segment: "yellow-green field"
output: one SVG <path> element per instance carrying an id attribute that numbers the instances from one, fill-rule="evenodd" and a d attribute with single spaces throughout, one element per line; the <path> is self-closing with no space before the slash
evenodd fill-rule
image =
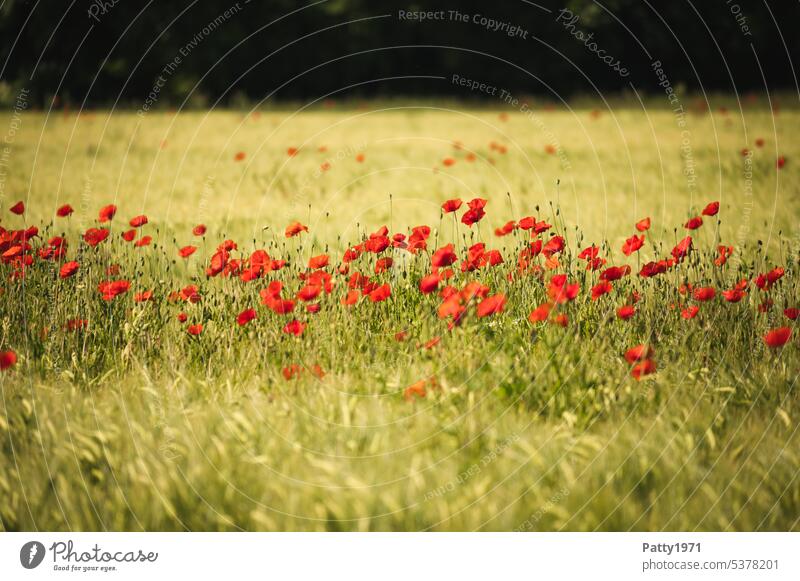
<path id="1" fill-rule="evenodd" d="M 59 278 L 58 263 L 36 259 L 20 278 L 11 258 L 2 264 L 0 351 L 14 350 L 19 360 L 0 375 L 0 527 L 6 530 L 697 530 L 797 530 L 800 526 L 800 408 L 796 384 L 800 359 L 796 332 L 783 348 L 768 348 L 762 336 L 771 329 L 794 325 L 783 309 L 799 306 L 800 112 L 784 106 L 774 115 L 764 102 L 723 100 L 728 110 L 672 112 L 658 99 L 573 108 L 473 109 L 452 103 L 405 106 L 373 104 L 252 112 L 34 112 L 0 115 L 5 134 L 0 227 L 10 230 L 36 224 L 41 229 L 33 251 L 63 232 L 69 243 L 65 259 L 82 263 L 75 277 Z M 469 317 L 451 329 L 436 313 L 442 298 L 418 292 L 419 278 L 431 272 L 430 253 L 452 241 L 459 259 L 449 284 L 457 289 L 474 280 L 509 298 L 504 311 L 479 318 L 468 301 Z M 299 338 L 281 331 L 288 318 L 262 306 L 259 290 L 280 279 L 291 297 L 310 256 L 329 253 L 334 289 L 321 295 L 321 313 L 294 312 L 308 326 Z M 337 272 L 344 251 L 386 224 L 391 235 L 422 224 L 432 227 L 425 253 L 388 249 L 395 266 L 377 275 L 366 255 L 346 276 Z M 550 222 L 568 248 L 538 276 L 520 276 L 516 258 L 531 240 L 521 229 L 502 239 L 493 230 L 527 215 Z M 243 260 L 260 247 L 289 265 L 254 282 L 203 274 L 216 248 L 224 239 L 236 240 Z M 531 311 L 548 300 L 548 281 L 558 272 L 581 284 L 579 298 L 553 308 L 569 317 L 567 326 L 529 321 Z M 598 273 L 588 272 L 576 254 L 594 242 L 609 263 L 633 268 L 606 297 L 590 300 Z M 349 277 L 356 269 L 393 288 L 389 300 L 344 306 Z M 637 276 L 642 264 L 668 257 L 673 246 L 688 233 L 695 239 L 692 255 L 652 280 Z M 442 202 L 487 198 L 486 217 L 471 228 L 440 212 Z M 778 266 L 786 272 L 768 291 L 750 285 L 742 302 L 727 303 L 718 292 Z M 503 254 L 503 265 L 462 273 L 458 267 L 469 246 L 480 241 Z M 658 371 L 637 382 L 622 354 L 637 343 L 653 345 Z M 108 241 L 89 249 L 80 238 L 107 203 L 119 207 Z M 119 238 L 131 217 L 145 213 L 152 245 L 137 249 Z M 626 258 L 619 249 L 643 217 L 653 220 L 643 250 Z M 680 316 L 693 299 L 685 283 L 718 289 L 693 320 Z M 102 300 L 97 285 L 110 277 L 130 280 L 130 293 Z M 716 199 L 721 209 L 690 233 L 683 224 Z M 623 322 L 614 313 L 636 291 L 640 296 L 635 317 Z M 203 298 L 195 304 L 168 296 L 193 282 Z M 727 265 L 713 265 L 719 243 L 736 248 Z M 283 229 L 297 219 L 309 232 L 287 239 Z M 406 387 L 427 381 L 425 397 L 403 397 Z M 252 306 L 259 318 L 240 327 L 236 315 Z M 178 248 L 193 243 L 200 249 L 186 261 L 177 256 Z M 76 210 L 70 218 L 55 218 L 56 208 L 68 203 Z M 154 300 L 136 304 L 133 293 L 153 289 Z M 24 218 L 7 211 L 18 199 L 26 203 Z M 63 327 L 76 317 L 88 323 L 76 333 Z M 288 381 L 282 370 L 292 364 L 304 371 Z M 202 240 L 190 232 L 200 222 L 209 228 Z M 202 335 L 190 336 L 186 324 L 204 324 Z"/>

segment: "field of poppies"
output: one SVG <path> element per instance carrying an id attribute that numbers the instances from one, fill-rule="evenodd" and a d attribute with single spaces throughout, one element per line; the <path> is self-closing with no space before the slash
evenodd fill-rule
<path id="1" fill-rule="evenodd" d="M 679 117 L 658 97 L 646 102 L 533 104 L 523 110 L 467 108 L 460 104 L 329 103 L 303 110 L 196 112 L 34 112 L 6 114 L 0 214 L 0 387 L 0 526 L 5 530 L 792 530 L 800 528 L 798 350 L 800 219 L 800 113 L 781 98 L 687 100 Z"/>

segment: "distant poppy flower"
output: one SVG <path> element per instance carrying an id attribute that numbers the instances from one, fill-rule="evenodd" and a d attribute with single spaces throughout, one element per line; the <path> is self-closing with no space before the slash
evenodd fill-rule
<path id="1" fill-rule="evenodd" d="M 391 296 L 391 288 L 388 283 L 380 286 L 370 292 L 368 296 L 371 302 L 381 302 L 387 299 Z"/>
<path id="2" fill-rule="evenodd" d="M 457 257 L 454 251 L 453 244 L 447 244 L 447 245 L 435 251 L 431 260 L 433 266 L 437 268 L 446 267 L 451 265 L 457 261 Z"/>
<path id="3" fill-rule="evenodd" d="M 99 222 L 104 223 L 113 220 L 114 217 L 117 211 L 117 207 L 112 204 L 104 207 L 100 209 L 99 214 Z"/>
<path id="4" fill-rule="evenodd" d="M 203 325 L 201 324 L 195 324 L 187 327 L 187 333 L 194 336 L 197 336 L 201 334 L 203 330 Z"/>
<path id="5" fill-rule="evenodd" d="M 329 262 L 329 257 L 325 254 L 320 255 L 309 258 L 308 267 L 311 269 L 318 269 L 323 268 L 327 266 Z"/>
<path id="6" fill-rule="evenodd" d="M 554 316 L 550 321 L 554 324 L 566 328 L 569 322 L 568 315 L 564 313 L 561 313 Z"/>
<path id="7" fill-rule="evenodd" d="M 712 300 L 716 294 L 714 287 L 698 287 L 693 290 L 692 295 L 694 299 L 703 302 Z"/>
<path id="8" fill-rule="evenodd" d="M 74 210 L 71 205 L 65 204 L 57 209 L 56 214 L 59 217 L 66 217 L 72 214 Z"/>
<path id="9" fill-rule="evenodd" d="M 78 271 L 80 266 L 78 262 L 71 261 L 65 263 L 61 266 L 60 273 L 60 278 L 67 278 L 72 276 Z"/>
<path id="10" fill-rule="evenodd" d="M 298 292 L 297 297 L 299 299 L 306 302 L 316 299 L 323 289 L 318 285 L 310 284 L 311 285 L 306 285 Z"/>
<path id="11" fill-rule="evenodd" d="M 148 223 L 148 219 L 146 215 L 139 215 L 131 219 L 129 223 L 132 228 L 138 228 Z"/>
<path id="12" fill-rule="evenodd" d="M 10 211 L 16 215 L 20 215 L 24 214 L 25 210 L 25 206 L 23 202 L 21 201 L 20 201 L 11 206 Z"/>
<path id="13" fill-rule="evenodd" d="M 602 296 L 612 291 L 613 287 L 611 283 L 607 281 L 602 281 L 592 287 L 591 292 L 591 297 L 593 301 L 597 300 Z"/>
<path id="14" fill-rule="evenodd" d="M 627 350 L 624 355 L 625 359 L 631 364 L 639 361 L 651 358 L 655 354 L 651 346 L 644 344 L 639 344 Z"/>
<path id="15" fill-rule="evenodd" d="M 593 244 L 586 248 L 579 253 L 578 258 L 585 260 L 592 260 L 598 257 L 599 252 L 599 248 Z"/>
<path id="16" fill-rule="evenodd" d="M 114 299 L 118 295 L 126 293 L 130 287 L 130 283 L 125 280 L 118 280 L 114 281 L 106 281 L 102 282 L 98 285 L 98 289 L 100 292 L 103 299 L 107 301 Z"/>
<path id="17" fill-rule="evenodd" d="M 491 296 L 484 299 L 479 303 L 476 310 L 477 316 L 481 318 L 494 314 L 502 312 L 507 301 L 506 297 L 502 294 L 498 294 Z"/>
<path id="18" fill-rule="evenodd" d="M 198 224 L 200 225 L 195 226 L 192 231 L 193 235 L 198 237 L 203 236 L 206 232 L 206 226 L 202 224 Z"/>
<path id="19" fill-rule="evenodd" d="M 88 246 L 95 247 L 103 241 L 109 236 L 109 230 L 104 228 L 88 228 L 83 237 Z"/>
<path id="20" fill-rule="evenodd" d="M 248 308 L 241 312 L 237 317 L 237 324 L 242 327 L 257 317 L 256 311 L 252 308 Z"/>
<path id="21" fill-rule="evenodd" d="M 779 156 L 776 161 L 776 165 L 777 169 L 781 169 L 785 166 L 786 162 L 787 161 L 785 156 Z"/>
<path id="22" fill-rule="evenodd" d="M 477 208 L 473 208 L 464 213 L 460 221 L 469 227 L 478 222 L 485 216 L 485 212 L 481 206 Z"/>
<path id="23" fill-rule="evenodd" d="M 758 138 L 755 140 L 755 144 L 758 148 L 762 148 L 764 146 L 765 142 L 766 141 L 762 138 Z"/>
<path id="24" fill-rule="evenodd" d="M 449 213 L 454 212 L 460 208 L 462 204 L 462 200 L 458 199 L 446 200 L 442 205 L 442 209 L 444 213 Z"/>
<path id="25" fill-rule="evenodd" d="M 675 261 L 679 262 L 686 256 L 687 256 L 692 249 L 693 242 L 691 236 L 687 236 L 687 237 L 683 239 L 674 247 L 672 251 L 672 255 Z"/>
<path id="26" fill-rule="evenodd" d="M 454 158 L 448 157 L 443 159 L 442 164 L 447 167 L 449 167 L 454 165 L 456 161 Z"/>
<path id="27" fill-rule="evenodd" d="M 634 252 L 638 251 L 643 245 L 645 240 L 645 236 L 641 234 L 641 238 L 635 235 L 626 240 L 622 247 L 622 251 L 626 256 L 630 256 Z"/>
<path id="28" fill-rule="evenodd" d="M 134 294 L 134 301 L 138 303 L 150 301 L 153 296 L 152 290 L 148 290 Z"/>
<path id="29" fill-rule="evenodd" d="M 781 327 L 769 331 L 764 336 L 764 341 L 770 348 L 776 348 L 784 346 L 789 340 L 791 338 L 792 332 L 789 327 Z"/>
<path id="30" fill-rule="evenodd" d="M 732 303 L 736 303 L 740 301 L 744 297 L 746 293 L 744 291 L 737 289 L 727 290 L 721 291 L 721 294 L 726 301 Z"/>
<path id="31" fill-rule="evenodd" d="M 509 234 L 515 230 L 516 224 L 513 220 L 508 222 L 503 226 L 499 228 L 495 229 L 495 236 L 501 237 Z"/>
<path id="32" fill-rule="evenodd" d="M 152 241 L 152 237 L 150 236 L 143 236 L 143 237 L 136 241 L 134 244 L 135 247 L 142 247 L 150 245 Z"/>
<path id="33" fill-rule="evenodd" d="M 4 371 L 10 368 L 16 364 L 17 360 L 17 356 L 15 352 L 10 350 L 0 352 L 0 370 Z"/>
<path id="34" fill-rule="evenodd" d="M 682 317 L 687 320 L 695 318 L 699 311 L 699 306 L 693 305 L 682 309 L 681 314 Z"/>
<path id="35" fill-rule="evenodd" d="M 177 315 L 177 317 L 178 321 L 182 323 L 186 322 L 188 318 L 188 315 L 184 312 L 182 312 Z"/>
<path id="36" fill-rule="evenodd" d="M 431 349 L 440 343 L 441 339 L 441 337 L 434 337 L 428 341 L 423 345 L 425 349 Z"/>
<path id="37" fill-rule="evenodd" d="M 245 152 L 242 152 L 240 151 L 236 153 L 234 157 L 234 161 L 240 161 L 244 160 L 246 156 Z"/>
<path id="38" fill-rule="evenodd" d="M 283 327 L 283 333 L 291 334 L 299 337 L 303 332 L 306 326 L 305 324 L 295 319 L 292 320 Z"/>
<path id="39" fill-rule="evenodd" d="M 635 315 L 636 310 L 634 306 L 630 305 L 625 305 L 619 308 L 618 308 L 616 313 L 618 317 L 623 320 L 627 320 L 631 318 Z"/>
<path id="40" fill-rule="evenodd" d="M 420 380 L 409 386 L 403 391 L 403 396 L 406 401 L 411 401 L 415 398 L 424 398 L 427 392 L 426 389 L 427 380 Z"/>
<path id="41" fill-rule="evenodd" d="M 365 154 L 363 153 L 358 153 L 355 157 L 356 162 L 361 163 L 363 163 L 365 159 Z"/>
<path id="42" fill-rule="evenodd" d="M 548 288 L 548 294 L 551 300 L 555 303 L 565 303 L 574 300 L 577 296 L 580 290 L 580 283 L 568 284 L 566 275 L 553 275 Z"/>
<path id="43" fill-rule="evenodd" d="M 606 269 L 602 272 L 600 276 L 600 280 L 605 281 L 612 282 L 618 280 L 627 275 L 631 272 L 630 266 L 626 265 L 625 266 L 619 267 L 613 266 Z"/>
<path id="44" fill-rule="evenodd" d="M 714 261 L 715 266 L 723 266 L 727 261 L 729 257 L 733 254 L 734 250 L 733 246 L 718 245 L 718 257 Z"/>
<path id="45" fill-rule="evenodd" d="M 397 342 L 401 342 L 404 341 L 407 337 L 408 333 L 405 331 L 400 331 L 396 333 L 395 332 L 394 338 Z"/>
<path id="46" fill-rule="evenodd" d="M 716 216 L 719 211 L 719 206 L 720 206 L 719 202 L 715 201 L 708 204 L 702 211 L 702 215 L 709 216 Z"/>
<path id="47" fill-rule="evenodd" d="M 346 295 L 341 301 L 343 305 L 347 306 L 351 306 L 357 303 L 360 296 L 360 293 L 356 290 L 350 290 Z"/>
<path id="48" fill-rule="evenodd" d="M 655 373 L 657 369 L 654 360 L 648 359 L 638 363 L 632 367 L 631 374 L 636 380 L 640 380 L 643 377 Z"/>
<path id="49" fill-rule="evenodd" d="M 296 221 L 291 223 L 286 227 L 285 234 L 286 238 L 292 237 L 301 233 L 302 232 L 308 232 L 308 227 Z"/>
<path id="50" fill-rule="evenodd" d="M 426 276 L 421 279 L 419 285 L 420 291 L 424 294 L 429 294 L 437 289 L 438 285 L 440 281 L 440 276 L 437 272 Z"/>
<path id="51" fill-rule="evenodd" d="M 703 222 L 701 217 L 697 216 L 690 219 L 684 225 L 685 229 L 694 230 L 702 226 Z"/>
<path id="52" fill-rule="evenodd" d="M 121 236 L 126 242 L 130 242 L 134 240 L 136 236 L 136 230 L 132 229 L 122 232 Z"/>
<path id="53" fill-rule="evenodd" d="M 193 254 L 194 254 L 197 249 L 198 248 L 194 246 L 188 245 L 179 249 L 178 253 L 181 258 L 187 258 Z"/>
<path id="54" fill-rule="evenodd" d="M 651 220 L 648 216 L 635 224 L 636 229 L 641 232 L 649 230 L 651 226 Z"/>
<path id="55" fill-rule="evenodd" d="M 296 156 L 299 150 L 295 147 L 288 147 L 287 150 L 287 156 L 292 157 Z"/>
<path id="56" fill-rule="evenodd" d="M 565 247 L 565 241 L 563 237 L 559 236 L 552 236 L 548 241 L 542 248 L 542 253 L 548 258 L 563 251 Z"/>
<path id="57" fill-rule="evenodd" d="M 796 308 L 786 308 L 784 311 L 784 315 L 791 320 L 796 320 L 800 314 L 800 309 Z"/>
<path id="58" fill-rule="evenodd" d="M 552 305 L 548 303 L 545 303 L 540 305 L 530 313 L 529 318 L 530 322 L 542 322 L 546 321 L 549 316 L 550 310 L 551 312 Z"/>

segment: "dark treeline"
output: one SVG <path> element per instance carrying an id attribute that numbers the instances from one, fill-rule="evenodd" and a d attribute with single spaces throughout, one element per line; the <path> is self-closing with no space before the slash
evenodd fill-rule
<path id="1" fill-rule="evenodd" d="M 214 104 L 231 105 L 264 99 L 310 101 L 331 94 L 333 98 L 414 96 L 497 97 L 501 89 L 551 98 L 635 90 L 647 93 L 659 92 L 658 82 L 699 92 L 796 90 L 797 25 L 800 5 L 796 0 L 675 0 L 532 1 L 422 0 L 405 2 L 368 0 L 238 0 L 62 0 L 5 0 L 0 8 L 2 46 L 0 82 L 6 102 L 24 88 L 35 106 L 48 106 L 55 96 L 60 104 L 76 107 L 113 104 L 132 108 Z M 453 75 L 487 84 L 474 90 L 453 82 Z M 424 22 L 409 14 L 432 10 Z M 656 75 L 652 62 L 661 61 L 663 74 Z"/>

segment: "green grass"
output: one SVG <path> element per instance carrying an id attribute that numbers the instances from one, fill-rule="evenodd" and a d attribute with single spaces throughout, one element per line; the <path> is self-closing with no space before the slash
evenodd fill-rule
<path id="1" fill-rule="evenodd" d="M 11 266 L 2 264 L 0 348 L 17 351 L 19 363 L 0 375 L 0 525 L 5 530 L 695 530 L 797 530 L 800 526 L 797 335 L 781 350 L 768 350 L 761 337 L 770 328 L 792 324 L 781 311 L 800 305 L 798 267 L 800 113 L 785 107 L 774 118 L 763 104 L 749 104 L 743 113 L 687 113 L 695 182 L 687 183 L 681 131 L 670 111 L 628 103 L 593 119 L 589 108 L 499 116 L 500 110 L 332 108 L 300 112 L 154 113 L 24 114 L 5 168 L 1 226 L 20 229 L 24 220 L 6 211 L 18 198 L 27 201 L 26 224 L 40 225 L 42 239 L 65 232 L 69 241 L 68 259 L 82 263 L 78 275 L 60 281 L 57 264 L 37 261 L 22 280 L 9 278 Z M 296 274 L 312 255 L 328 252 L 337 266 L 343 250 L 385 223 L 393 234 L 423 223 L 432 226 L 429 250 L 454 241 L 461 260 L 466 247 L 479 240 L 502 252 L 506 264 L 453 277 L 454 287 L 475 279 L 508 296 L 506 311 L 480 320 L 471 314 L 451 332 L 435 313 L 442 299 L 416 291 L 416 281 L 430 270 L 429 258 L 395 251 L 395 269 L 376 278 L 392 284 L 391 300 L 343 307 L 347 279 L 339 276 L 319 315 L 294 313 L 309 326 L 299 339 L 280 332 L 287 318 L 262 307 L 258 291 L 279 277 L 293 293 L 300 286 Z M 564 307 L 569 327 L 529 323 L 528 313 L 547 299 L 545 283 L 532 276 L 506 279 L 527 236 L 494 237 L 493 228 L 532 213 L 554 224 L 569 246 L 558 269 L 583 286 L 577 301 Z M 597 279 L 574 256 L 592 241 L 611 264 L 638 266 L 664 256 L 685 233 L 681 225 L 711 200 L 721 200 L 720 225 L 710 218 L 694 235 L 696 250 L 681 266 L 657 278 L 626 277 L 609 296 L 591 302 L 588 289 Z M 765 314 L 756 309 L 766 295 L 754 287 L 738 305 L 715 299 L 692 321 L 680 317 L 684 281 L 723 289 L 779 264 L 787 273 L 768 294 L 776 305 Z M 202 274 L 215 247 L 225 238 L 234 239 L 245 257 L 257 247 L 290 261 L 290 267 L 253 283 Z M 488 197 L 487 216 L 471 230 L 438 212 L 444 199 Z M 78 240 L 107 202 L 120 206 L 110 239 L 91 250 Z M 645 341 L 655 346 L 658 373 L 636 382 L 622 353 Z M 154 245 L 136 250 L 118 236 L 130 216 L 147 213 Z M 130 292 L 106 303 L 96 288 L 111 263 L 133 284 Z M 619 248 L 644 215 L 654 222 L 640 257 L 624 258 Z M 634 289 L 642 294 L 634 319 L 620 322 L 614 312 Z M 438 383 L 423 399 L 405 401 L 403 389 L 430 376 Z M 192 281 L 201 286 L 202 301 L 193 305 L 167 297 Z M 712 265 L 717 242 L 736 246 L 734 257 L 722 269 Z M 281 369 L 292 364 L 325 369 L 322 380 L 307 371 L 287 382 Z M 311 233 L 287 240 L 282 230 L 291 219 L 307 223 Z M 235 324 L 236 314 L 251 306 L 260 317 L 243 328 Z M 68 333 L 62 326 L 73 317 L 89 320 L 86 331 Z M 67 202 L 77 210 L 69 220 L 53 219 L 54 209 Z M 177 257 L 177 247 L 194 243 L 201 247 L 187 262 Z M 133 293 L 152 288 L 153 302 L 134 304 Z M 375 258 L 364 256 L 354 267 L 371 275 Z M 200 221 L 210 228 L 202 241 L 189 232 Z M 186 323 L 206 325 L 199 338 L 186 334 Z M 434 336 L 443 338 L 432 350 L 419 347 Z M 777 154 L 789 159 L 784 170 L 774 169 Z M 561 146 L 557 156 L 544 152 L 549 142 Z M 753 149 L 752 168 L 738 152 Z M 488 146 L 492 141 L 507 147 L 505 155 Z M 303 147 L 292 159 L 287 147 Z"/>

